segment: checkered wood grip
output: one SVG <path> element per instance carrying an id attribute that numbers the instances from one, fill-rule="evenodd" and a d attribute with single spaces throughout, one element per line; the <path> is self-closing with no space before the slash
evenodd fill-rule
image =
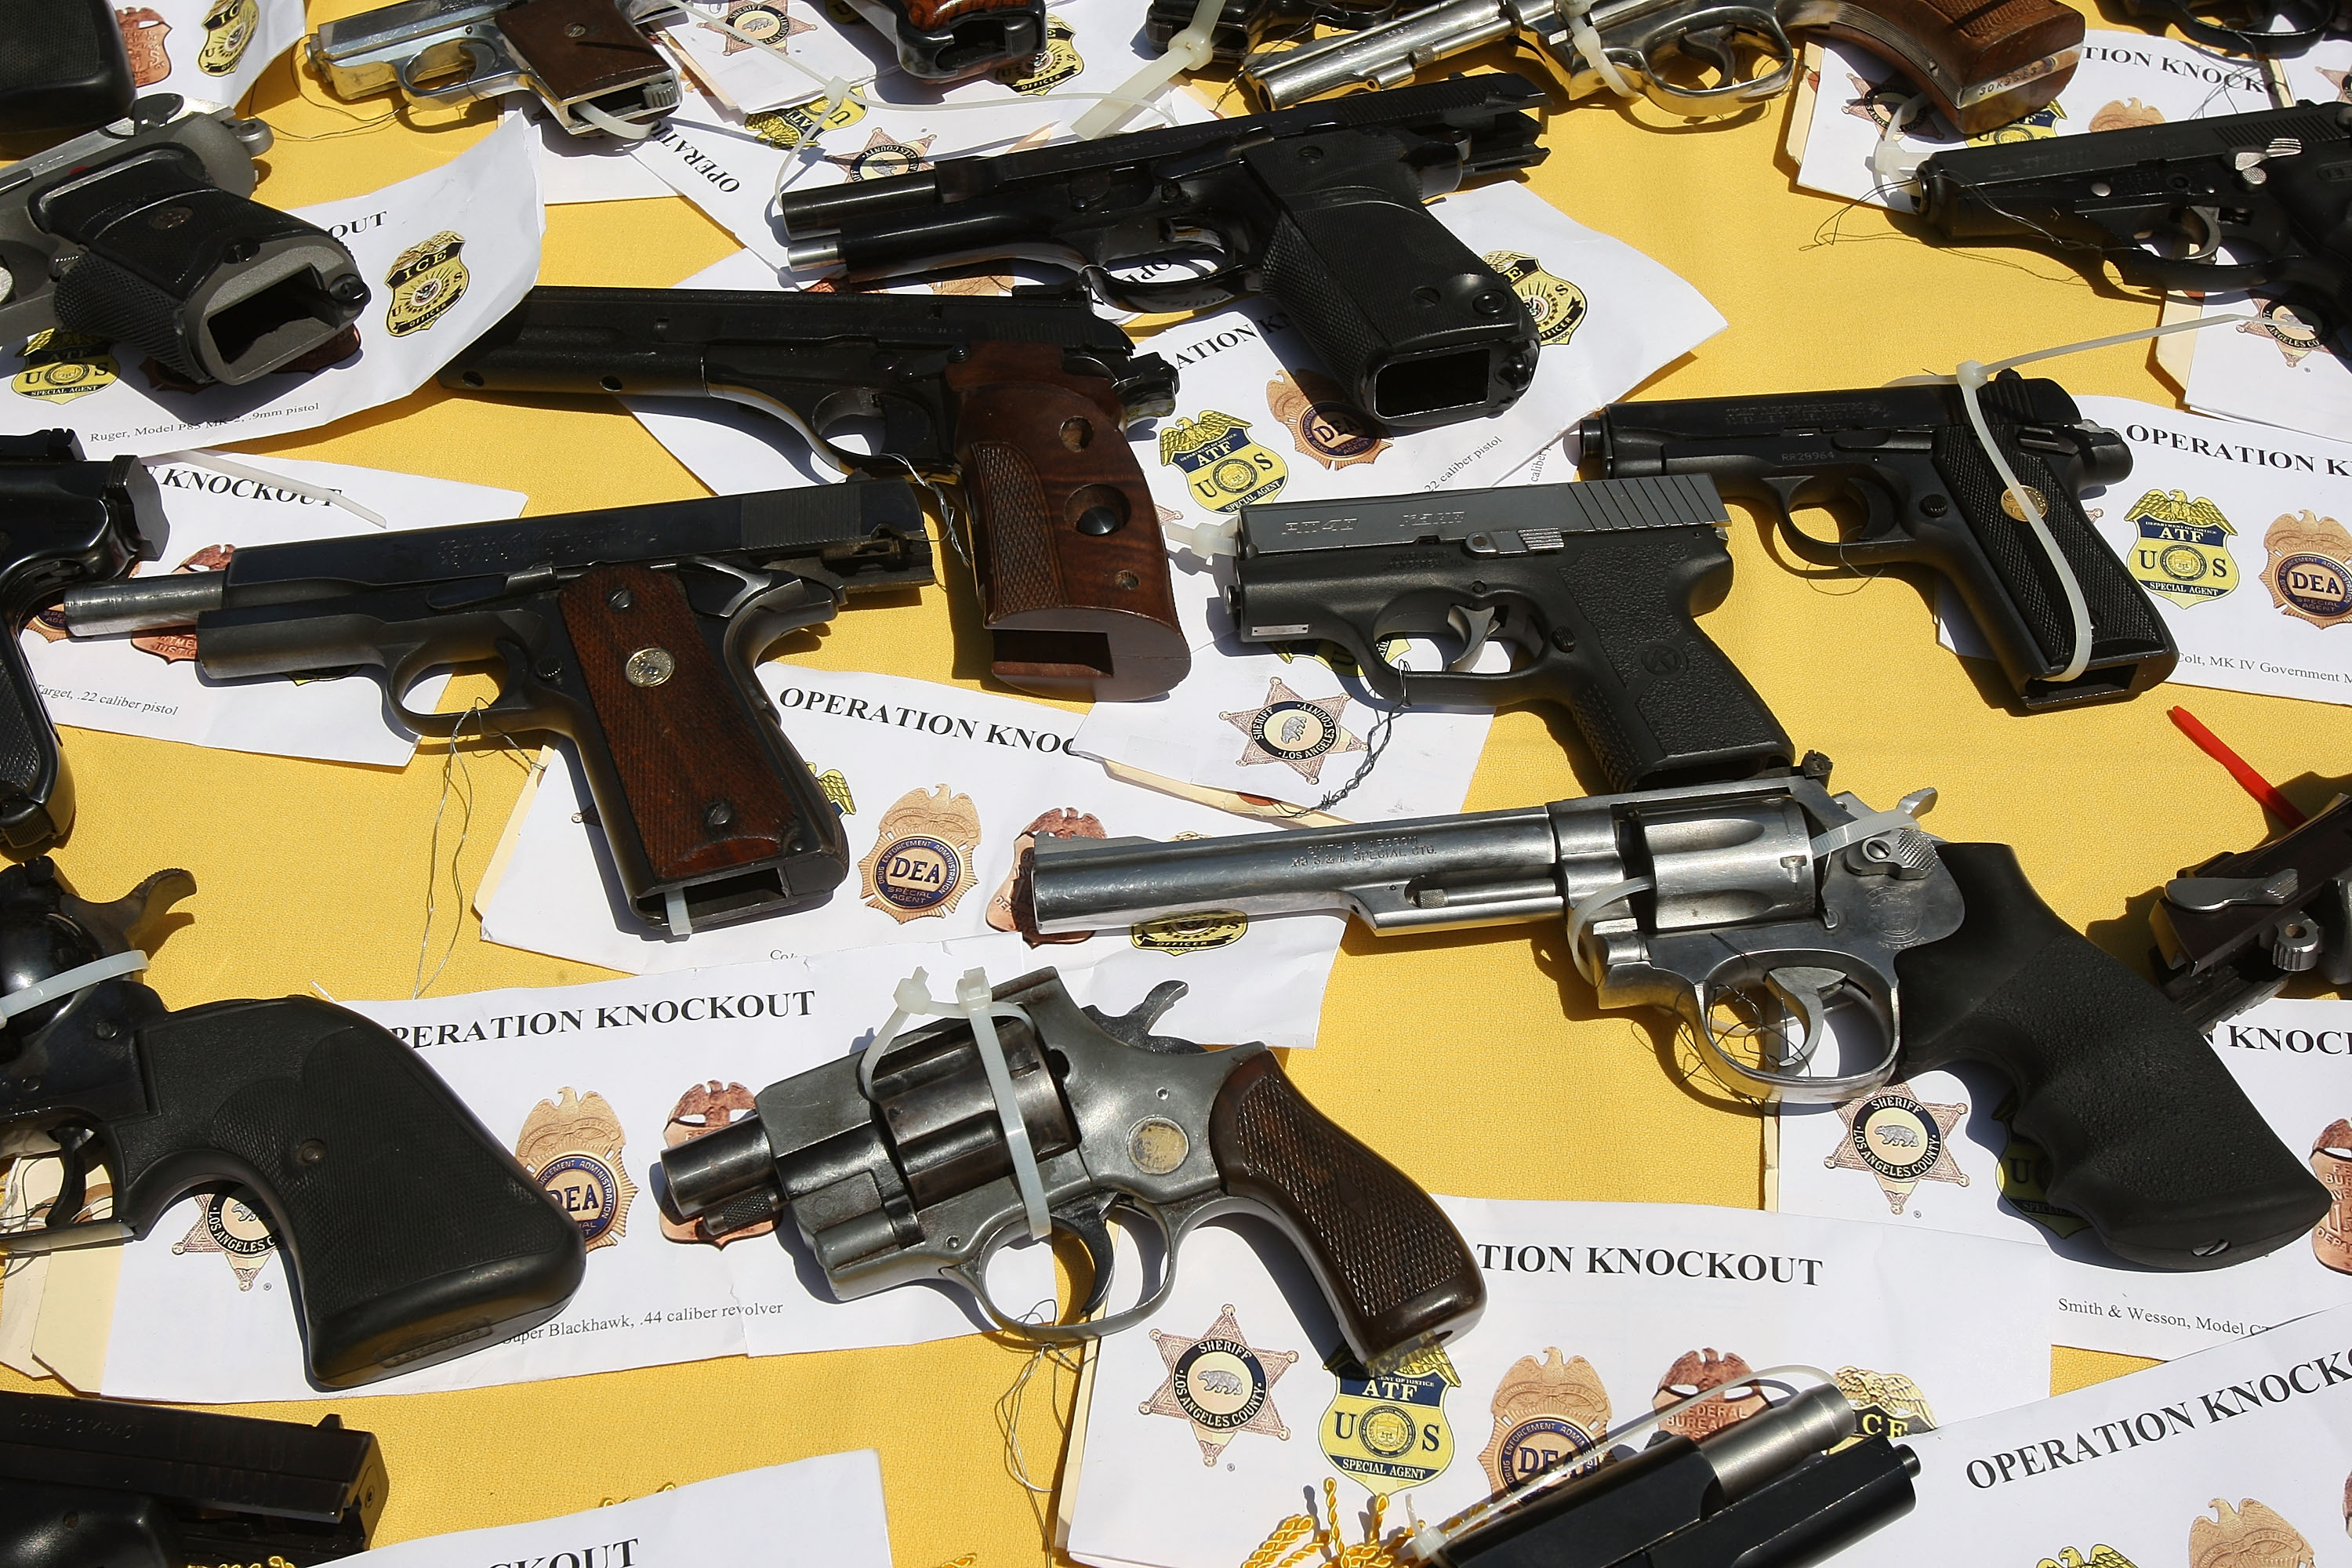
<path id="1" fill-rule="evenodd" d="M 2078 48 L 2086 35 L 2083 15 L 2056 0 L 1867 0 L 1864 4 L 1830 8 L 1831 21 L 1807 27 L 1808 33 L 1857 46 L 1901 68 L 1966 135 L 1988 132 L 2046 107 L 2071 79 L 2075 66 L 2069 52 Z"/>

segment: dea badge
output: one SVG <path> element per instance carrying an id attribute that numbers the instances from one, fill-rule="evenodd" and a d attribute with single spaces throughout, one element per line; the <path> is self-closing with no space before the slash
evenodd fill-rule
<path id="1" fill-rule="evenodd" d="M 1534 319 L 1542 345 L 1566 346 L 1590 310 L 1585 294 L 1575 284 L 1549 272 L 1536 257 L 1510 250 L 1486 252 L 1481 258 L 1511 285 Z"/>
<path id="2" fill-rule="evenodd" d="M 2235 531 L 2217 507 L 2207 498 L 2189 499 L 2184 491 L 2150 489 L 2126 511 L 2125 521 L 2137 525 L 2140 542 L 2132 550 L 2131 574 L 2147 589 L 2184 608 L 2228 595 L 2238 585 L 2239 579 L 2225 542 Z"/>
<path id="3" fill-rule="evenodd" d="M 1027 95 L 1044 92 L 1076 76 L 1084 69 L 1084 62 L 1075 47 L 1075 31 L 1059 13 L 1047 16 L 1045 49 L 1024 63 L 1004 67 L 995 73 L 995 79 L 1018 94 Z"/>
<path id="4" fill-rule="evenodd" d="M 2315 1140 L 2309 1155 L 2310 1169 L 2330 1194 L 2330 1212 L 2311 1232 L 2312 1245 L 2319 1263 L 2338 1273 L 2352 1273 L 2352 1121 L 2340 1118 L 2329 1124 Z"/>
<path id="5" fill-rule="evenodd" d="M 1237 1323 L 1233 1307 L 1228 1303 L 1203 1335 L 1194 1339 L 1151 1330 L 1151 1336 L 1163 1359 L 1166 1375 L 1159 1389 L 1138 1407 L 1140 1414 L 1168 1415 L 1189 1422 L 1206 1466 L 1213 1466 L 1223 1448 L 1239 1434 L 1256 1431 L 1286 1441 L 1290 1434 L 1271 1400 L 1271 1388 L 1299 1358 L 1296 1351 L 1266 1351 L 1250 1345 Z"/>
<path id="6" fill-rule="evenodd" d="M 865 118 L 866 105 L 853 94 L 836 104 L 822 97 L 805 104 L 747 117 L 745 125 L 761 142 L 789 151 L 814 142 L 825 132 L 843 129 Z"/>
<path id="7" fill-rule="evenodd" d="M 1754 1373 L 1748 1363 L 1736 1353 L 1719 1354 L 1711 1347 L 1681 1354 L 1659 1381 L 1654 1393 L 1653 1410 L 1661 1410 L 1682 1400 L 1714 1389 L 1726 1391 L 1717 1398 L 1694 1406 L 1661 1422 L 1662 1428 L 1696 1442 L 1763 1409 L 1768 1401 L 1748 1381 Z"/>
<path id="8" fill-rule="evenodd" d="M 399 254 L 383 280 L 393 290 L 386 316 L 387 331 L 396 338 L 428 329 L 463 297 L 470 276 L 461 258 L 464 237 L 454 231 L 445 229 Z"/>
<path id="9" fill-rule="evenodd" d="M 1948 1138 L 1969 1108 L 1965 1104 L 1928 1105 L 1918 1101 L 1907 1083 L 1897 1080 L 1862 1099 L 1837 1107 L 1847 1133 L 1840 1146 L 1824 1163 L 1825 1168 L 1866 1170 L 1875 1177 L 1895 1213 L 1898 1214 L 1921 1181 L 1948 1182 L 1965 1187 L 1969 1179 L 1952 1159 Z"/>
<path id="10" fill-rule="evenodd" d="M 1593 1367 L 1580 1355 L 1563 1363 L 1556 1347 L 1546 1347 L 1540 1363 L 1534 1356 L 1520 1357 L 1501 1378 L 1491 1403 L 1493 1436 L 1479 1458 L 1494 1493 L 1500 1494 L 1564 1463 L 1582 1468 L 1584 1455 L 1598 1459 L 1598 1446 L 1607 1433 L 1611 1409 L 1607 1393 Z"/>
<path id="11" fill-rule="evenodd" d="M 2274 301 L 2258 301 L 2257 319 L 2239 324 L 2235 330 L 2238 333 L 2265 336 L 2275 344 L 2289 367 L 2297 367 L 2308 354 L 2332 353 L 2322 341 L 2320 333 L 2285 306 Z"/>
<path id="12" fill-rule="evenodd" d="M 2210 1504 L 2217 1515 L 2210 1520 L 2200 1515 L 2192 1520 L 2189 1532 L 2188 1568 L 2309 1568 L 2316 1561 L 2313 1546 L 2283 1516 L 2257 1500 L 2244 1499 L 2233 1510 L 2225 1500 L 2216 1498 Z"/>
<path id="13" fill-rule="evenodd" d="M 541 1100 L 527 1116 L 514 1150 L 517 1157 L 579 1226 L 587 1251 L 616 1244 L 625 1235 L 628 1209 L 636 1191 L 623 1163 L 625 1134 L 616 1116 L 602 1096 L 593 1091 L 583 1099 L 564 1086 L 557 1100 Z"/>
<path id="14" fill-rule="evenodd" d="M 675 1148 L 731 1125 L 756 1113 L 756 1096 L 743 1084 L 713 1079 L 688 1087 L 674 1106 L 662 1131 L 665 1148 Z M 700 1218 L 684 1225 L 676 1224 L 665 1214 L 657 1214 L 658 1227 L 665 1238 L 676 1243 L 712 1245 L 722 1248 L 737 1240 L 770 1234 L 775 1228 L 772 1219 L 713 1237 Z"/>
<path id="15" fill-rule="evenodd" d="M 1345 692 L 1312 701 L 1301 698 L 1278 677 L 1270 680 L 1266 700 L 1255 709 L 1220 713 L 1220 718 L 1243 731 L 1249 738 L 1236 765 L 1245 766 L 1281 762 L 1310 783 L 1317 783 L 1328 754 L 1366 751 L 1366 742 L 1340 724 L 1340 715 L 1351 699 Z"/>
<path id="16" fill-rule="evenodd" d="M 2009 1135 L 1997 1172 L 1998 1195 L 2016 1211 L 2062 1239 L 2088 1227 L 2088 1221 L 2047 1201 L 2047 1184 L 2054 1171 L 2046 1152 L 2039 1144 L 2019 1134 L 2009 1123 L 2016 1105 L 2013 1097 L 1993 1113 Z"/>
<path id="17" fill-rule="evenodd" d="M 11 390 L 18 395 L 53 403 L 67 403 L 115 384 L 121 374 L 116 362 L 108 351 L 110 345 L 102 338 L 53 328 L 34 333 L 19 352 L 22 367 L 11 380 Z"/>
<path id="18" fill-rule="evenodd" d="M 2056 1557 L 2042 1559 L 2035 1568 L 2135 1568 L 2135 1564 L 2109 1544 L 2095 1544 L 2087 1557 L 2074 1547 L 2062 1548 Z"/>
<path id="19" fill-rule="evenodd" d="M 2261 577 L 2273 595 L 2274 609 L 2324 629 L 2352 616 L 2352 537 L 2339 522 L 2305 510 L 2298 514 L 2280 516 L 2265 533 L 2266 563 Z"/>
<path id="20" fill-rule="evenodd" d="M 1238 942 L 1250 929 L 1247 916 L 1240 911 L 1193 911 L 1136 924 L 1129 928 L 1131 944 L 1139 949 L 1180 954 L 1217 950 Z"/>
<path id="21" fill-rule="evenodd" d="M 1286 370 L 1266 384 L 1268 408 L 1276 419 L 1292 431 L 1296 449 L 1330 469 L 1373 461 L 1391 445 L 1376 421 L 1347 400 L 1338 384 L 1313 372 Z"/>
<path id="22" fill-rule="evenodd" d="M 1932 1411 L 1916 1384 L 1906 1375 L 1848 1366 L 1837 1369 L 1832 1381 L 1856 1412 L 1858 1436 L 1882 1436 L 1893 1441 L 1915 1431 L 1934 1430 L 1937 1424 Z"/>
<path id="23" fill-rule="evenodd" d="M 722 56 L 728 56 L 765 44 L 782 49 L 792 37 L 815 30 L 815 24 L 793 18 L 782 0 L 742 0 L 727 10 L 722 19 L 725 25 L 705 20 L 698 26 L 720 35 L 723 40 Z"/>
<path id="24" fill-rule="evenodd" d="M 144 89 L 164 80 L 173 71 L 165 45 L 173 27 L 157 11 L 142 5 L 115 12 L 117 25 L 124 41 L 136 89 Z"/>
<path id="25" fill-rule="evenodd" d="M 1337 1392 L 1325 1413 L 1319 1435 L 1322 1450 L 1336 1468 L 1362 1480 L 1372 1491 L 1383 1493 L 1431 1480 L 1446 1468 L 1454 1454 L 1455 1443 L 1442 1405 L 1446 1392 L 1460 1385 L 1460 1378 L 1442 1348 L 1433 1348 L 1408 1358 L 1396 1373 L 1382 1377 L 1336 1373 Z"/>
<path id="26" fill-rule="evenodd" d="M 209 9 L 202 22 L 207 37 L 197 59 L 197 68 L 207 75 L 225 76 L 234 71 L 252 40 L 259 19 L 258 0 L 220 0 Z"/>
<path id="27" fill-rule="evenodd" d="M 1279 493 L 1287 479 L 1287 468 L 1276 454 L 1248 437 L 1250 426 L 1234 416 L 1213 409 L 1205 411 L 1195 419 L 1178 417 L 1160 430 L 1159 450 L 1161 466 L 1175 466 L 1186 475 L 1192 494 L 1200 503 L 1221 511 L 1233 511 L 1243 504 L 1268 500 Z"/>
<path id="28" fill-rule="evenodd" d="M 919 787 L 901 796 L 881 817 L 876 843 L 860 865 L 865 901 L 902 924 L 913 919 L 949 914 L 973 881 L 972 857 L 982 835 L 979 814 L 971 799 L 940 784 L 931 794 Z"/>
<path id="29" fill-rule="evenodd" d="M 224 1255 L 234 1272 L 239 1291 L 247 1291 L 275 1251 L 275 1239 L 259 1210 L 233 1194 L 205 1194 L 199 1200 L 199 1213 L 195 1225 L 173 1248 L 175 1255 L 211 1253 Z"/>

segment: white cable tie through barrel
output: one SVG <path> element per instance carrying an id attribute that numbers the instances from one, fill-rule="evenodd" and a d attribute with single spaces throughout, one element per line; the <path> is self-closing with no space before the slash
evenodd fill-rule
<path id="1" fill-rule="evenodd" d="M 158 455 L 142 460 L 150 465 L 178 464 L 206 468 L 232 477 L 279 488 L 289 492 L 345 510 L 379 529 L 389 529 L 390 523 L 382 514 L 352 500 L 339 489 L 295 479 L 209 451 L 189 450 Z"/>
<path id="2" fill-rule="evenodd" d="M 1869 164 L 1877 190 L 1897 190 L 1908 184 L 1917 165 L 1925 161 L 1927 154 L 1906 154 L 1901 145 L 1901 138 L 1911 122 L 1929 103 L 1925 94 L 1916 94 L 1895 105 L 1872 150 Z M 1910 159 L 1906 164 L 1896 162 L 1906 155 Z"/>
<path id="3" fill-rule="evenodd" d="M 106 981 L 142 972 L 150 966 L 149 954 L 135 949 L 84 963 L 0 997 L 0 1024 L 47 1003 L 60 999 Z"/>
<path id="4" fill-rule="evenodd" d="M 1593 0 L 1568 0 L 1559 13 L 1567 24 L 1575 47 L 1612 91 L 1622 98 L 1633 99 L 1643 96 L 1639 85 L 1622 72 L 1608 57 L 1601 37 L 1588 16 Z"/>
<path id="5" fill-rule="evenodd" d="M 1640 892 L 1654 890 L 1655 884 L 1652 878 L 1633 877 L 1605 887 L 1575 902 L 1569 914 L 1566 930 L 1568 944 L 1572 961 L 1597 989 L 1604 976 L 1601 965 L 1597 962 L 1589 969 L 1585 967 L 1581 948 L 1582 939 L 1591 924 L 1606 910 Z"/>
<path id="6" fill-rule="evenodd" d="M 571 106 L 575 114 L 608 135 L 628 142 L 643 141 L 654 135 L 658 127 L 658 121 L 634 122 L 622 120 L 588 100 L 581 100 Z"/>

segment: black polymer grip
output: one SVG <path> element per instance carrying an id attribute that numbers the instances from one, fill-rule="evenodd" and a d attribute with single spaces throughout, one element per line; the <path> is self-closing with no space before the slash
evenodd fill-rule
<path id="1" fill-rule="evenodd" d="M 70 830 L 76 811 L 71 778 L 62 758 L 57 736 L 20 644 L 23 623 L 13 616 L 0 616 L 0 628 L 5 631 L 5 648 L 0 648 L 0 841 L 10 854 L 21 857 L 37 853 L 54 844 Z"/>
<path id="2" fill-rule="evenodd" d="M 2327 1193 L 2273 1133 L 2187 1017 L 2145 981 L 2060 920 L 2036 895 L 2007 845 L 1946 844 L 1937 852 L 1964 897 L 1967 919 L 1956 933 L 1898 955 L 1905 1074 L 1969 1059 L 1990 1064 L 2016 1088 L 2015 1133 L 2043 1147 L 2053 1164 L 2048 1201 L 2088 1221 L 2110 1250 L 2130 1262 L 2173 1270 L 2219 1268 L 2268 1252 L 2302 1236 L 2328 1211 Z"/>
<path id="3" fill-rule="evenodd" d="M 309 1375 L 320 1388 L 347 1388 L 440 1363 L 526 1331 L 555 1315 L 578 1286 L 585 1266 L 579 1229 L 415 1053 L 370 1020 L 320 1001 L 290 996 L 278 1001 L 226 1001 L 174 1014 L 139 1031 L 153 1113 L 111 1125 L 121 1162 L 117 1215 L 141 1236 L 193 1184 L 239 1182 L 257 1193 L 287 1261 L 300 1311 Z"/>

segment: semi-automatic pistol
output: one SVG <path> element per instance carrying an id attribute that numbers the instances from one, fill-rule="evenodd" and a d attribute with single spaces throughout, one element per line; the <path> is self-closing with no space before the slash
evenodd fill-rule
<path id="1" fill-rule="evenodd" d="M 576 136 L 641 132 L 677 108 L 680 99 L 677 71 L 641 31 L 641 24 L 677 8 L 667 0 L 401 0 L 398 4 L 320 24 L 304 43 L 308 60 L 338 96 L 361 99 L 396 89 L 409 103 L 452 106 L 523 90 L 536 95 L 563 131 Z"/>

